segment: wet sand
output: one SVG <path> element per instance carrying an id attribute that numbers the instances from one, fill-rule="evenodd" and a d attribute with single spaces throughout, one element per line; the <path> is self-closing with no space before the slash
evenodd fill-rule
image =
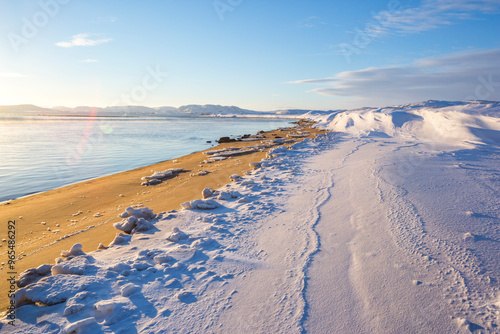
<path id="1" fill-rule="evenodd" d="M 264 158 L 267 150 L 231 157 L 226 160 L 210 163 L 201 163 L 210 157 L 202 152 L 231 147 L 247 147 L 257 145 L 261 141 L 244 141 L 221 144 L 213 148 L 174 159 L 116 174 L 86 181 L 0 204 L 0 220 L 2 227 L 0 233 L 0 306 L 3 311 L 8 305 L 8 274 L 10 270 L 7 266 L 7 242 L 8 220 L 16 220 L 16 254 L 18 258 L 15 265 L 17 276 L 23 271 L 47 263 L 53 264 L 55 259 L 59 257 L 62 250 L 69 250 L 74 243 L 81 243 L 85 252 L 95 251 L 100 243 L 107 245 L 111 242 L 119 231 L 112 224 L 121 220 L 117 215 L 121 213 L 129 206 L 148 207 L 156 213 L 180 208 L 180 203 L 201 198 L 201 191 L 206 188 L 218 188 L 230 182 L 229 176 L 233 174 L 243 175 L 247 171 L 252 169 L 248 163 L 258 162 Z M 185 168 L 176 177 L 153 186 L 141 186 L 141 178 L 169 168 Z M 275 130 L 263 134 L 267 140 L 287 136 L 291 131 Z M 322 131 L 306 127 L 313 137 Z M 209 171 L 207 175 L 200 176 L 196 174 L 201 171 Z M 303 138 L 289 138 L 299 142 Z"/>

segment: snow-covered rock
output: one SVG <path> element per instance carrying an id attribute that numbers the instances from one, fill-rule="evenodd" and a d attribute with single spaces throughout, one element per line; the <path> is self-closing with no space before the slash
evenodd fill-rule
<path id="1" fill-rule="evenodd" d="M 219 204 L 215 201 L 210 199 L 204 200 L 199 199 L 201 200 L 196 200 L 188 202 L 182 203 L 181 206 L 184 209 L 192 209 L 197 210 L 195 209 L 202 210 L 210 210 L 215 209 L 219 207 Z"/>
<path id="2" fill-rule="evenodd" d="M 75 243 L 69 251 L 63 251 L 61 252 L 61 256 L 68 258 L 81 255 L 85 255 L 82 248 L 84 247 L 79 243 Z"/>
<path id="3" fill-rule="evenodd" d="M 214 193 L 213 189 L 209 188 L 205 188 L 202 192 L 202 196 L 204 200 L 205 199 L 209 197 Z"/>
<path id="4" fill-rule="evenodd" d="M 152 209 L 147 208 L 134 209 L 130 207 L 126 209 L 127 210 L 118 216 L 125 218 L 121 221 L 113 224 L 115 228 L 124 232 L 130 234 L 147 231 L 147 230 L 151 229 L 153 225 L 151 221 L 153 219 L 156 217 Z"/>
<path id="5" fill-rule="evenodd" d="M 97 322 L 95 318 L 91 317 L 89 318 L 83 319 L 70 324 L 65 327 L 62 331 L 63 334 L 81 333 L 85 333 L 84 332 L 85 327 L 95 324 Z"/>
<path id="6" fill-rule="evenodd" d="M 76 275 L 80 275 L 84 274 L 87 267 L 90 261 L 84 256 L 79 256 L 63 262 L 52 266 L 51 271 L 52 275 L 69 275 L 67 274 Z"/>
<path id="7" fill-rule="evenodd" d="M 182 239 L 187 237 L 188 236 L 177 227 L 174 227 L 170 233 L 168 235 L 167 233 L 166 239 L 172 242 L 177 242 Z"/>
<path id="8" fill-rule="evenodd" d="M 52 265 L 48 264 L 44 264 L 36 268 L 31 268 L 26 270 L 20 274 L 18 279 L 16 283 L 19 288 L 21 288 L 35 282 L 41 278 L 50 274 L 51 274 L 51 271 Z"/>

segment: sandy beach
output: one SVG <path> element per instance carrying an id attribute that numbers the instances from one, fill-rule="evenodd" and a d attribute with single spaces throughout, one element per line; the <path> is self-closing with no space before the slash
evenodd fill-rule
<path id="1" fill-rule="evenodd" d="M 209 157 L 203 152 L 231 147 L 243 148 L 256 145 L 261 140 L 223 143 L 211 149 L 191 154 L 175 159 L 140 168 L 71 185 L 3 203 L 0 208 L 0 220 L 6 224 L 10 220 L 16 220 L 16 254 L 20 256 L 16 262 L 16 270 L 18 274 L 29 268 L 33 268 L 46 263 L 52 264 L 60 255 L 61 251 L 70 249 L 73 244 L 81 243 L 85 252 L 96 250 L 99 244 L 108 245 L 119 231 L 113 227 L 113 223 L 120 221 L 118 214 L 128 207 L 148 207 L 156 212 L 161 212 L 180 209 L 181 203 L 199 198 L 203 189 L 208 188 L 216 189 L 231 181 L 229 176 L 235 174 L 243 175 L 247 171 L 253 169 L 248 164 L 264 159 L 267 150 L 231 157 L 226 160 L 209 163 L 202 163 Z M 184 168 L 184 171 L 173 178 L 154 186 L 141 186 L 141 178 L 169 168 Z M 0 250 L 1 268 L 0 291 L 8 291 L 7 272 L 7 243 L 2 241 Z M 290 131 L 277 130 L 261 134 L 267 139 L 284 138 Z M 7 295 L 2 293 L 0 305 L 3 310 L 8 304 Z M 325 131 L 306 127 L 312 136 Z M 7 227 L 0 232 L 2 239 L 6 239 Z M 299 141 L 303 138 L 288 138 L 292 141 Z M 206 175 L 197 175 L 201 171 L 208 171 Z"/>

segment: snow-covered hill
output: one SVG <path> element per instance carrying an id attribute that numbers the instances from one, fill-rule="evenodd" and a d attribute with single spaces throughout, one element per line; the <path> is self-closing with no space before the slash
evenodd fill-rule
<path id="1" fill-rule="evenodd" d="M 307 114 L 303 116 L 319 122 L 319 127 L 359 137 L 393 137 L 452 145 L 470 146 L 480 144 L 484 145 L 493 144 L 500 144 L 500 103 L 484 101 L 470 102 L 428 101 L 406 105 L 380 108 L 366 108 L 333 113 L 324 115 Z"/>
<path id="2" fill-rule="evenodd" d="M 157 117 L 169 116 L 184 117 L 275 117 L 300 118 L 301 115 L 310 111 L 308 110 L 290 110 L 268 111 L 256 111 L 247 109 L 243 109 L 235 106 L 209 105 L 185 105 L 178 108 L 167 106 L 158 107 L 154 108 L 142 106 L 117 106 L 103 107 L 79 106 L 74 108 L 59 106 L 48 108 L 44 108 L 33 105 L 16 105 L 14 106 L 0 106 L 0 115 L 44 115 L 53 116 L 57 115 L 62 116 L 123 116 L 146 117 L 150 116 Z"/>

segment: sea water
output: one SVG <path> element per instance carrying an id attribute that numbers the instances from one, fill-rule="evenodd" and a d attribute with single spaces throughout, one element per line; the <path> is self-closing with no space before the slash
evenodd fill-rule
<path id="1" fill-rule="evenodd" d="M 18 117 L 0 117 L 0 202 L 52 189 L 82 181 L 168 160 L 211 147 L 219 137 L 253 134 L 260 130 L 270 130 L 290 125 L 291 120 L 272 119 L 214 118 L 147 117 L 143 118 L 123 117 Z"/>

